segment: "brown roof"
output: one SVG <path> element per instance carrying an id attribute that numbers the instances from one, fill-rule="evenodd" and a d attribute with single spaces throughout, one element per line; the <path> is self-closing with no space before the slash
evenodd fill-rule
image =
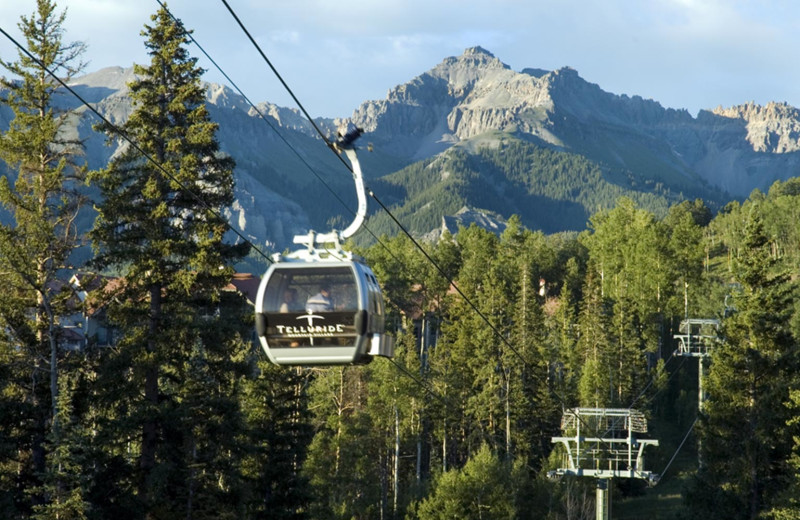
<path id="1" fill-rule="evenodd" d="M 83 273 L 74 276 L 73 286 L 78 290 L 91 291 L 87 303 L 87 309 L 90 315 L 97 312 L 120 292 L 124 284 L 124 278 L 115 278 L 98 275 L 89 275 Z M 232 280 L 222 290 L 237 291 L 246 297 L 249 303 L 254 304 L 260 283 L 260 279 L 250 273 L 235 273 Z"/>
<path id="2" fill-rule="evenodd" d="M 261 280 L 257 277 L 250 273 L 235 273 L 233 278 L 229 284 L 223 290 L 237 291 L 245 296 L 249 303 L 253 305 L 255 304 L 256 299 Z"/>

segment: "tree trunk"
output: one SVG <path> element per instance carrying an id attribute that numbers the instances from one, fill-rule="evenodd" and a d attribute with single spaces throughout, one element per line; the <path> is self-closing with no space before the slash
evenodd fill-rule
<path id="1" fill-rule="evenodd" d="M 161 310 L 162 305 L 160 285 L 154 284 L 149 289 L 150 297 L 149 334 L 147 339 L 146 350 L 150 358 L 145 369 L 144 394 L 146 405 L 154 411 L 158 408 L 159 401 L 159 384 L 158 380 L 159 372 L 158 362 L 152 358 L 157 349 L 157 337 L 160 332 Z M 146 518 L 153 518 L 151 510 L 150 476 L 156 464 L 156 458 L 158 419 L 156 413 L 148 413 L 142 424 L 142 443 L 140 459 L 140 468 L 142 472 L 140 487 L 140 495 L 145 505 L 146 511 Z"/>
<path id="2" fill-rule="evenodd" d="M 507 460 L 511 460 L 511 431 L 510 398 L 510 370 L 508 370 L 506 376 L 506 394 L 505 399 L 506 403 L 505 410 L 506 428 L 505 443 Z"/>
<path id="3" fill-rule="evenodd" d="M 399 412 L 397 406 L 394 406 L 395 424 L 395 435 L 394 456 L 393 479 L 393 513 L 392 517 L 395 518 L 397 514 L 399 489 L 399 465 L 400 451 Z"/>

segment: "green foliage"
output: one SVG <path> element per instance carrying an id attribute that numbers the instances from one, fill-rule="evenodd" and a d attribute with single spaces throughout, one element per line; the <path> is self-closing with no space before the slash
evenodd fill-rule
<path id="1" fill-rule="evenodd" d="M 512 468 L 504 463 L 484 444 L 461 470 L 456 469 L 446 472 L 439 477 L 430 496 L 422 501 L 417 511 L 417 518 L 424 520 L 459 518 L 504 519 L 515 518 L 517 513 L 514 507 L 514 491 L 512 483 Z"/>
<path id="2" fill-rule="evenodd" d="M 222 289 L 245 250 L 226 244 L 220 211 L 232 202 L 233 160 L 220 153 L 204 101 L 199 69 L 186 50 L 187 36 L 162 8 L 143 31 L 151 64 L 135 67 L 138 79 L 130 86 L 135 110 L 123 129 L 158 165 L 129 146 L 91 179 L 104 195 L 95 227 L 96 266 L 122 275 L 121 283 L 95 295 L 120 335 L 116 346 L 65 355 L 53 343 L 68 294 L 47 290 L 78 242 L 70 224 L 80 203 L 78 145 L 58 130 L 68 116 L 49 107 L 56 86 L 27 57 L 5 67 L 22 81 L 4 83 L 15 118 L 0 140 L 0 156 L 14 173 L 0 181 L 0 200 L 14 223 L 0 227 L 0 265 L 7 287 L 0 295 L 0 516 L 7 518 L 571 518 L 592 516 L 591 484 L 570 478 L 554 483 L 543 476 L 559 459 L 552 448 L 563 407 L 641 407 L 665 446 L 677 446 L 684 437 L 678 425 L 694 420 L 697 373 L 669 364 L 674 324 L 684 317 L 724 317 L 723 343 L 715 348 L 706 387 L 710 395 L 699 424 L 704 465 L 686 491 L 684 517 L 795 519 L 798 509 L 800 316 L 796 285 L 800 257 L 800 181 L 790 180 L 726 206 L 716 217 L 701 200 L 668 205 L 680 196 L 577 156 L 501 135 L 495 148 L 457 148 L 373 182 L 374 186 L 412 233 L 425 233 L 465 205 L 511 216 L 500 237 L 474 226 L 424 246 L 427 257 L 382 214 L 369 219 L 381 242 L 361 250 L 381 282 L 387 302 L 389 330 L 397 336 L 396 358 L 356 367 L 291 369 L 269 365 L 251 346 L 252 310 L 240 296 Z M 31 47 L 48 67 L 79 56 L 82 46 L 60 44 L 62 18 L 49 1 L 38 0 L 36 15 L 21 24 Z M 300 188 L 305 181 L 291 178 L 274 187 L 280 191 Z M 327 200 L 311 216 L 317 223 L 330 216 Z M 671 454 L 663 450 L 647 462 L 665 462 Z M 310 195 L 325 192 L 316 182 L 305 187 Z M 589 220 L 588 231 L 545 235 L 563 229 L 582 230 Z M 36 162 L 45 150 L 53 162 Z M 632 149 L 627 159 L 644 160 Z"/>
<path id="3" fill-rule="evenodd" d="M 110 319 L 125 332 L 115 355 L 108 356 L 104 363 L 130 366 L 120 392 L 110 402 L 109 437 L 129 436 L 132 428 L 140 428 L 141 441 L 127 457 L 123 481 L 147 516 L 207 518 L 239 517 L 240 507 L 242 450 L 236 433 L 242 429 L 238 380 L 244 375 L 241 303 L 226 302 L 220 292 L 232 274 L 231 264 L 247 251 L 222 241 L 228 227 L 220 212 L 233 201 L 233 160 L 220 154 L 215 135 L 218 126 L 209 119 L 200 77 L 201 71 L 185 49 L 189 37 L 163 6 L 143 33 L 151 60 L 149 66 L 135 65 L 136 79 L 129 85 L 135 108 L 122 129 L 138 146 L 130 146 L 112 159 L 107 168 L 93 176 L 103 196 L 92 235 L 98 254 L 93 261 L 97 267 L 121 267 L 125 280 L 109 309 Z"/>
<path id="4" fill-rule="evenodd" d="M 629 402 L 646 386 L 649 379 L 645 354 L 657 351 L 661 326 L 661 317 L 669 297 L 675 290 L 674 278 L 670 279 L 673 256 L 667 243 L 660 239 L 667 230 L 651 213 L 636 208 L 632 200 L 620 199 L 618 206 L 610 211 L 597 213 L 590 222 L 593 233 L 583 233 L 580 238 L 589 250 L 591 278 L 586 278 L 593 283 L 584 292 L 588 297 L 583 300 L 587 305 L 582 314 L 587 343 L 582 350 L 589 364 L 581 385 L 583 399 L 593 399 L 604 406 L 617 407 Z M 602 385 L 606 391 L 599 392 Z"/>
<path id="5" fill-rule="evenodd" d="M 314 518 L 350 518 L 354 516 L 376 516 L 380 502 L 377 496 L 379 489 L 368 484 L 379 481 L 374 462 L 383 456 L 372 435 L 371 417 L 365 413 L 366 393 L 360 390 L 366 385 L 365 374 L 353 367 L 336 367 L 323 370 L 315 380 L 312 388 L 310 405 L 315 412 L 315 424 L 316 434 L 309 448 L 308 462 L 304 468 L 316 495 L 311 511 Z"/>
<path id="6" fill-rule="evenodd" d="M 30 55 L 19 50 L 17 61 L 0 63 L 15 79 L 1 78 L 0 82 L 5 89 L 5 103 L 13 113 L 8 130 L 0 136 L 0 157 L 9 173 L 0 177 L 0 208 L 11 218 L 0 226 L 0 271 L 3 275 L 4 288 L 0 303 L 0 348 L 9 364 L 3 376 L 0 415 L 6 418 L 0 432 L 3 448 L 0 452 L 0 467 L 9 472 L 1 478 L 0 516 L 12 518 L 36 513 L 45 516 L 59 510 L 62 517 L 80 517 L 83 511 L 80 487 L 63 482 L 58 470 L 63 464 L 71 447 L 67 432 L 59 427 L 64 414 L 59 413 L 59 373 L 64 363 L 58 348 L 61 320 L 74 311 L 66 306 L 68 291 L 63 291 L 63 271 L 69 263 L 71 253 L 81 244 L 74 222 L 84 198 L 80 191 L 86 169 L 81 165 L 82 145 L 68 130 L 74 113 L 56 108 L 54 102 L 59 90 L 48 70 L 67 82 L 83 68 L 79 58 L 84 48 L 82 43 L 68 44 L 62 41 L 65 13 L 56 13 L 54 2 L 38 0 L 33 15 L 22 17 L 18 25 Z"/>
<path id="7" fill-rule="evenodd" d="M 721 500 L 732 505 L 733 512 L 713 513 L 728 518 L 757 518 L 760 512 L 778 492 L 785 489 L 793 431 L 789 426 L 792 414 L 787 405 L 792 391 L 797 388 L 799 363 L 797 341 L 792 336 L 789 324 L 792 308 L 790 304 L 797 291 L 771 251 L 770 242 L 763 224 L 760 204 L 751 204 L 739 255 L 734 264 L 735 279 L 741 284 L 743 291 L 735 300 L 736 312 L 725 320 L 723 333 L 724 343 L 716 349 L 708 380 L 709 400 L 701 431 L 706 466 L 700 475 L 720 492 L 698 498 L 697 505 L 714 511 Z"/>
<path id="8" fill-rule="evenodd" d="M 73 398 L 76 384 L 72 377 L 62 375 L 59 382 L 59 392 L 57 408 L 57 419 L 58 430 L 52 429 L 49 436 L 51 454 L 49 467 L 44 477 L 43 494 L 48 498 L 47 503 L 34 505 L 34 518 L 38 520 L 52 519 L 85 520 L 88 516 L 90 505 L 85 496 L 89 477 L 83 468 L 91 463 L 84 447 L 91 442 L 86 427 L 75 416 Z"/>
<path id="9" fill-rule="evenodd" d="M 580 374 L 578 386 L 580 405 L 594 407 L 610 407 L 613 400 L 613 390 L 610 379 L 606 374 L 607 369 L 611 366 L 609 356 L 612 346 L 610 315 L 610 309 L 607 301 L 602 295 L 599 282 L 593 268 L 587 273 L 586 286 L 583 291 L 585 296 L 578 320 L 578 325 L 580 333 L 576 349 L 580 358 L 573 362 L 571 366 L 575 367 L 576 374 Z"/>
<path id="10" fill-rule="evenodd" d="M 790 418 L 785 425 L 790 428 L 793 434 L 792 445 L 792 450 L 787 462 L 790 470 L 786 487 L 780 490 L 769 508 L 760 517 L 771 520 L 791 520 L 800 518 L 800 479 L 798 471 L 800 471 L 800 435 L 797 429 L 800 423 L 800 391 L 796 388 L 789 391 L 789 400 L 785 403 L 790 413 Z"/>
<path id="11" fill-rule="evenodd" d="M 309 374 L 300 369 L 292 370 L 275 366 L 262 359 L 257 364 L 257 374 L 244 380 L 241 401 L 245 422 L 243 430 L 232 432 L 240 441 L 245 454 L 241 462 L 242 477 L 247 484 L 243 499 L 246 504 L 244 518 L 306 519 L 310 498 L 307 479 L 300 472 L 305 461 L 307 449 L 313 434 L 309 421 L 308 397 L 304 390 L 309 381 Z"/>
<path id="12" fill-rule="evenodd" d="M 484 147 L 473 153 L 455 146 L 440 156 L 413 164 L 400 171 L 373 181 L 372 187 L 411 234 L 420 235 L 439 228 L 444 215 L 453 215 L 464 206 L 483 209 L 505 216 L 516 214 L 525 226 L 548 233 L 584 229 L 589 216 L 601 208 L 611 208 L 621 196 L 627 196 L 653 213 L 664 215 L 670 202 L 678 200 L 678 196 L 666 190 L 638 189 L 626 180 L 620 181 L 609 170 L 581 156 L 545 148 L 504 135 L 496 147 Z M 369 228 L 378 234 L 396 234 L 397 230 L 386 214 L 378 213 L 370 218 Z"/>

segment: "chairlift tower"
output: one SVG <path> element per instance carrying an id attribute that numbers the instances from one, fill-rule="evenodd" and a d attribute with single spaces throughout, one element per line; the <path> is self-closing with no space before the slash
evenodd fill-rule
<path id="1" fill-rule="evenodd" d="M 706 396 L 704 386 L 705 359 L 711 356 L 714 346 L 719 342 L 718 333 L 720 321 L 716 319 L 687 318 L 680 323 L 679 328 L 680 333 L 673 336 L 678 342 L 678 348 L 673 355 L 684 357 L 693 357 L 698 359 L 698 413 L 702 412 Z M 702 461 L 700 457 L 701 445 L 698 439 L 698 462 L 702 467 Z"/>
<path id="2" fill-rule="evenodd" d="M 562 436 L 552 438 L 552 443 L 561 443 L 565 448 L 566 466 L 550 472 L 549 477 L 569 475 L 581 477 L 593 477 L 597 479 L 596 498 L 596 520 L 609 520 L 611 513 L 611 496 L 609 485 L 613 478 L 633 478 L 646 480 L 653 483 L 658 479 L 657 475 L 644 469 L 644 449 L 648 446 L 658 446 L 658 440 L 638 438 L 638 434 L 647 433 L 647 422 L 642 412 L 632 409 L 602 408 L 574 408 L 565 411 L 562 417 L 561 426 Z"/>

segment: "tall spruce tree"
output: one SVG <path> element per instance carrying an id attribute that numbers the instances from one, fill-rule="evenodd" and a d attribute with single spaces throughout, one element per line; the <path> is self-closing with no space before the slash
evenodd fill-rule
<path id="1" fill-rule="evenodd" d="M 776 494 L 785 488 L 790 470 L 788 463 L 792 442 L 790 396 L 797 387 L 797 372 L 800 367 L 796 340 L 792 337 L 790 327 L 791 302 L 794 294 L 794 284 L 771 251 L 769 237 L 765 234 L 759 204 L 750 203 L 739 260 L 735 262 L 735 277 L 742 287 L 742 294 L 735 300 L 737 311 L 725 321 L 722 333 L 724 342 L 715 349 L 706 388 L 709 394 L 701 429 L 705 468 L 699 477 L 704 487 L 690 496 L 692 506 L 713 518 L 756 518 Z"/>
<path id="2" fill-rule="evenodd" d="M 601 295 L 600 277 L 591 263 L 586 274 L 584 294 L 578 319 L 579 338 L 576 345 L 577 357 L 581 365 L 578 386 L 579 403 L 583 406 L 598 407 L 611 407 L 613 400 L 613 391 L 609 375 L 609 358 L 613 343 L 611 332 L 611 311 L 609 301 Z"/>
<path id="3" fill-rule="evenodd" d="M 97 248 L 96 265 L 101 268 L 113 267 L 121 271 L 125 281 L 110 314 L 122 330 L 121 351 L 131 365 L 129 386 L 135 393 L 118 397 L 129 402 L 117 425 L 138 424 L 139 436 L 137 467 L 133 470 L 132 489 L 148 518 L 192 514 L 192 486 L 197 483 L 189 466 L 195 465 L 199 443 L 193 432 L 179 429 L 191 411 L 204 409 L 196 402 L 188 403 L 181 394 L 191 381 L 198 387 L 225 386 L 231 382 L 196 380 L 210 376 L 205 368 L 210 350 L 209 337 L 197 315 L 200 308 L 210 309 L 209 319 L 215 315 L 212 303 L 232 275 L 231 262 L 245 254 L 246 248 L 224 243 L 226 224 L 219 212 L 233 201 L 233 159 L 220 153 L 215 135 L 218 125 L 210 120 L 200 79 L 202 71 L 187 51 L 188 34 L 163 5 L 142 32 L 151 61 L 148 66 L 135 65 L 136 80 L 129 84 L 134 110 L 121 129 L 148 157 L 134 147 L 125 145 L 104 170 L 93 177 L 104 196 L 91 236 Z M 116 136 L 109 127 L 105 129 L 113 140 Z M 202 470 L 217 471 L 205 465 Z"/>
<path id="4" fill-rule="evenodd" d="M 9 219 L 0 224 L 0 271 L 4 281 L 3 300 L 0 304 L 1 355 L 8 368 L 0 398 L 0 416 L 11 418 L 0 425 L 0 433 L 8 450 L 0 453 L 0 473 L 10 469 L 9 462 L 15 460 L 14 476 L 0 476 L 0 488 L 13 492 L 14 506 L 0 513 L 5 518 L 30 513 L 32 505 L 38 505 L 40 512 L 59 499 L 50 491 L 68 486 L 52 465 L 62 442 L 57 411 L 61 355 L 58 348 L 60 330 L 59 318 L 66 313 L 64 292 L 59 290 L 59 276 L 79 242 L 75 221 L 83 199 L 79 191 L 85 175 L 82 143 L 68 130 L 76 115 L 56 101 L 61 88 L 50 72 L 67 82 L 84 67 L 80 60 L 84 44 L 63 42 L 65 11 L 58 14 L 54 1 L 38 0 L 31 16 L 22 16 L 18 26 L 25 39 L 25 52 L 20 49 L 17 61 L 0 63 L 12 76 L 0 79 L 3 89 L 3 103 L 14 112 L 8 130 L 0 136 L 0 156 L 9 173 L 0 177 L 0 205 Z"/>
<path id="5" fill-rule="evenodd" d="M 524 229 L 516 216 L 512 216 L 502 236 L 499 251 L 499 270 L 505 270 L 509 285 L 514 293 L 511 297 L 512 306 L 508 311 L 511 324 L 507 337 L 514 350 L 504 345 L 501 358 L 505 415 L 506 456 L 508 460 L 522 456 L 537 460 L 550 449 L 554 421 L 560 420 L 560 412 L 552 391 L 558 384 L 556 377 L 557 353 L 546 337 L 545 315 L 542 305 L 545 299 L 544 275 L 543 270 L 552 251 L 545 243 L 544 236 Z"/>

